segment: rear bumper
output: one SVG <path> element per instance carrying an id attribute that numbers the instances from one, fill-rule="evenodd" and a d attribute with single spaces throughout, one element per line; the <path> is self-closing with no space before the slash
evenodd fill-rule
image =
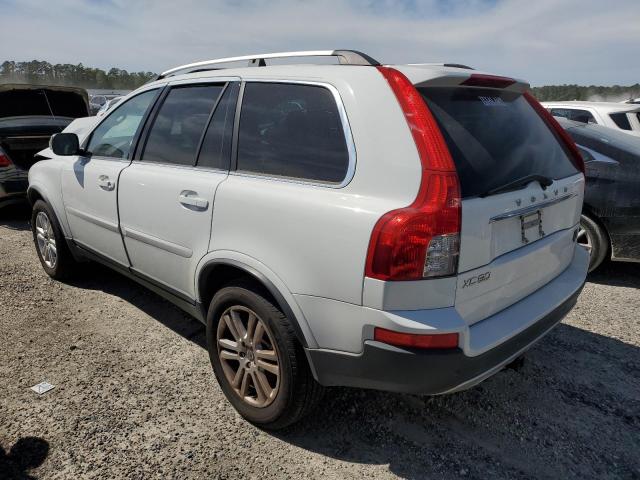
<path id="1" fill-rule="evenodd" d="M 426 395 L 449 393 L 469 388 L 499 371 L 529 348 L 554 327 L 573 308 L 583 287 L 586 275 L 585 252 L 578 252 L 571 265 L 564 274 L 536 293 L 538 297 L 529 301 L 545 298 L 549 304 L 541 316 L 536 315 L 529 309 L 517 304 L 460 332 L 461 343 L 459 348 L 448 350 L 420 350 L 400 348 L 367 339 L 361 352 L 357 354 L 332 350 L 312 349 L 307 350 L 317 381 L 326 386 L 347 386 Z M 469 343 L 486 336 L 488 331 L 495 331 L 498 324 L 503 331 L 506 324 L 522 325 L 525 320 L 527 326 L 504 340 L 480 350 L 469 349 Z M 563 291 L 562 297 L 551 295 L 547 289 Z M 523 319 L 521 315 L 528 310 L 534 318 Z"/>
<path id="2" fill-rule="evenodd" d="M 318 377 L 318 381 L 325 386 L 336 385 L 375 389 L 418 394 L 436 394 L 447 393 L 468 388 L 491 376 L 520 355 L 558 323 L 575 305 L 581 288 L 552 312 L 529 328 L 509 340 L 481 355 L 473 357 L 466 356 L 461 349 L 424 351 L 399 348 L 373 341 L 365 341 L 363 353 L 356 355 L 352 355 L 320 350 L 309 350 Z"/>

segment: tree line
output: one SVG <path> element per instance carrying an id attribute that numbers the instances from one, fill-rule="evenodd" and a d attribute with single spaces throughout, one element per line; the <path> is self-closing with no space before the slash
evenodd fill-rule
<path id="1" fill-rule="evenodd" d="M 640 97 L 640 83 L 628 86 L 622 86 L 618 85 L 610 86 L 584 86 L 572 84 L 573 85 L 552 85 L 532 88 L 532 94 L 540 101 L 566 101 L 570 100 L 591 101 L 610 101 L 617 102 Z"/>
<path id="2" fill-rule="evenodd" d="M 122 69 L 112 68 L 107 71 L 97 68 L 86 67 L 81 63 L 76 65 L 70 64 L 52 64 L 45 61 L 34 60 L 25 62 L 5 61 L 0 65 L 0 83 L 22 83 L 75 86 L 94 89 L 119 89 L 126 90 L 135 89 L 153 78 L 157 75 L 152 72 L 129 72 Z"/>
<path id="3" fill-rule="evenodd" d="M 86 67 L 81 63 L 76 65 L 70 64 L 52 64 L 45 61 L 34 60 L 25 62 L 5 61 L 0 65 L 0 83 L 24 83 L 68 85 L 94 89 L 121 89 L 125 90 L 134 89 L 154 78 L 156 74 L 152 72 L 128 72 L 122 69 L 112 68 L 107 71 L 97 68 Z M 608 86 L 552 85 L 532 88 L 532 93 L 541 101 L 589 100 L 602 101 L 618 101 L 640 97 L 640 82 L 630 86 Z"/>

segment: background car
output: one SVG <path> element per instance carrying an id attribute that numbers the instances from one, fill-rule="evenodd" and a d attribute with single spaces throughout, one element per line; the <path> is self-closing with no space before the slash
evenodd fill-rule
<path id="1" fill-rule="evenodd" d="M 586 102 L 571 101 L 567 102 L 542 102 L 543 106 L 555 117 L 561 117 L 578 122 L 588 124 L 595 124 L 615 129 L 636 136 L 640 136 L 640 105 L 602 102 Z"/>
<path id="2" fill-rule="evenodd" d="M 123 96 L 118 96 L 106 101 L 100 108 L 97 113 L 96 116 L 100 117 L 104 115 L 109 109 L 117 104 L 122 100 Z"/>
<path id="3" fill-rule="evenodd" d="M 590 125 L 561 118 L 556 118 L 576 143 L 584 159 L 586 168 L 586 184 L 585 197 L 578 240 L 591 251 L 590 271 L 594 270 L 607 258 L 616 261 L 640 261 L 640 138 L 635 138 L 619 131 L 596 125 Z"/>
<path id="4" fill-rule="evenodd" d="M 36 161 L 35 154 L 48 146 L 51 135 L 60 132 L 76 118 L 89 116 L 89 105 L 87 91 L 81 88 L 19 84 L 0 84 L 0 207 L 25 200 L 27 186 L 27 171 Z"/>
<path id="5" fill-rule="evenodd" d="M 94 93 L 89 95 L 90 111 L 91 115 L 95 115 L 111 100 L 118 97 L 122 97 L 122 92 L 126 91 L 119 91 L 117 94 L 115 91 L 110 93 Z"/>
<path id="6" fill-rule="evenodd" d="M 107 101 L 107 100 L 106 96 L 102 95 L 92 95 L 90 98 L 90 111 L 91 115 L 96 115 L 97 113 Z"/>

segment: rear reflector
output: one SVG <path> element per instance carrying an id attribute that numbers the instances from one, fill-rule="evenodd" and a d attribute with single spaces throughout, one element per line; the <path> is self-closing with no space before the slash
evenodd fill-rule
<path id="1" fill-rule="evenodd" d="M 413 334 L 396 332 L 382 328 L 376 327 L 374 331 L 374 340 L 391 345 L 403 347 L 427 349 L 441 349 L 456 348 L 458 345 L 458 333 L 438 334 Z"/>
<path id="2" fill-rule="evenodd" d="M 577 169 L 584 174 L 585 172 L 585 168 L 584 161 L 574 141 L 551 114 L 550 112 L 545 109 L 543 105 L 538 102 L 536 98 L 528 92 L 524 92 L 524 97 L 546 124 L 551 131 L 566 148 L 572 161 Z"/>
<path id="3" fill-rule="evenodd" d="M 517 82 L 516 80 L 506 77 L 492 75 L 482 74 L 472 74 L 469 78 L 462 82 L 461 85 L 476 87 L 497 88 L 505 88 Z"/>
<path id="4" fill-rule="evenodd" d="M 434 118 L 420 94 L 406 76 L 397 70 L 387 67 L 377 67 L 388 82 L 399 103 L 416 146 L 422 166 L 421 182 L 417 197 L 411 205 L 388 212 L 379 219 L 372 232 L 366 261 L 365 276 L 386 281 L 395 280 L 416 280 L 432 277 L 452 275 L 457 271 L 458 250 L 460 227 L 460 212 L 461 196 L 457 173 L 448 148 Z"/>

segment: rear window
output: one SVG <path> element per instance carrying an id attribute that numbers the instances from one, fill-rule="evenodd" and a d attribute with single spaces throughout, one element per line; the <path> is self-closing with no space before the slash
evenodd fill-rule
<path id="1" fill-rule="evenodd" d="M 0 92 L 0 118 L 14 117 L 19 116 L 50 116 L 74 118 L 86 117 L 89 113 L 84 98 L 77 93 L 65 91 L 56 91 L 44 89 L 26 90 L 19 89 Z"/>
<path id="2" fill-rule="evenodd" d="M 521 94 L 493 89 L 461 88 L 418 88 L 435 118 L 445 138 L 458 172 L 463 197 L 477 196 L 529 175 L 542 175 L 556 180 L 579 173 L 565 150 L 550 129 Z"/>
<path id="3" fill-rule="evenodd" d="M 623 130 L 628 130 L 628 131 L 632 130 L 629 120 L 626 113 L 610 113 L 610 117 L 618 127 Z"/>

